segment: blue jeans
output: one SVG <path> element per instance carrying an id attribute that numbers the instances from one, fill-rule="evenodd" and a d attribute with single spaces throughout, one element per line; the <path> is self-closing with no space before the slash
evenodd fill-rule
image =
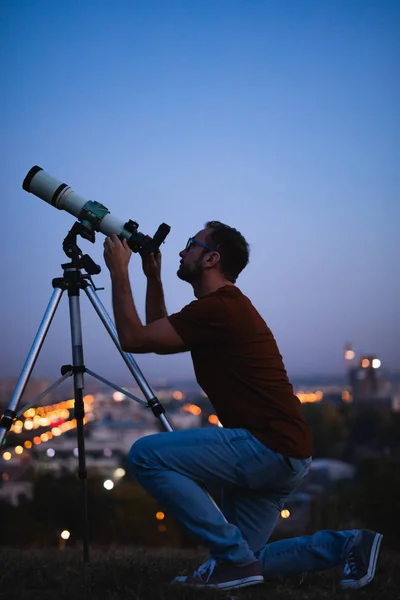
<path id="1" fill-rule="evenodd" d="M 289 465 L 282 455 L 268 448 L 245 429 L 203 428 L 160 433 L 143 437 L 134 443 L 129 454 L 129 464 L 139 483 L 185 528 L 203 545 L 209 549 L 212 557 L 240 563 L 250 561 L 256 554 L 262 564 L 266 575 L 278 575 L 334 566 L 342 561 L 348 544 L 352 542 L 355 532 L 320 532 L 314 536 L 308 536 L 266 544 L 278 520 L 285 501 L 307 475 L 312 458 L 291 460 Z M 223 488 L 221 511 L 203 488 L 204 484 L 215 484 Z"/>

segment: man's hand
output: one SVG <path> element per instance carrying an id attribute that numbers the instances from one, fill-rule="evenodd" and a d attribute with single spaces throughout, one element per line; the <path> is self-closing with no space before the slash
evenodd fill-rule
<path id="1" fill-rule="evenodd" d="M 157 252 L 156 254 L 153 253 L 142 256 L 142 263 L 143 271 L 145 275 L 148 279 L 153 279 L 160 280 L 161 276 L 161 253 Z"/>
<path id="2" fill-rule="evenodd" d="M 128 272 L 128 266 L 132 253 L 125 238 L 122 243 L 115 233 L 111 237 L 107 237 L 104 243 L 104 256 L 105 262 L 112 276 L 113 275 Z"/>

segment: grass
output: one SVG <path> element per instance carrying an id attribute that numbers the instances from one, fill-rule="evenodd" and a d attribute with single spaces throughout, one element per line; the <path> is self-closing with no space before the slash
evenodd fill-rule
<path id="1" fill-rule="evenodd" d="M 261 585 L 228 592 L 209 590 L 199 590 L 170 585 L 171 578 L 187 569 L 193 570 L 206 559 L 206 555 L 192 550 L 120 548 L 105 550 L 91 548 L 90 564 L 83 565 L 81 550 L 23 550 L 0 548 L 0 598 L 7 600 L 210 600 L 309 600 L 329 600 L 337 598 L 343 600 L 400 600 L 400 554 L 387 550 L 383 546 L 374 581 L 368 586 L 359 591 L 341 592 L 337 585 L 340 572 L 336 570 L 306 574 L 282 580 L 270 580 Z"/>

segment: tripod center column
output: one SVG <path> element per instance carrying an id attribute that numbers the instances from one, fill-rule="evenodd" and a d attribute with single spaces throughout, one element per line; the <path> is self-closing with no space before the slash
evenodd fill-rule
<path id="1" fill-rule="evenodd" d="M 71 269 L 68 274 L 68 289 L 70 316 L 70 323 L 72 350 L 72 360 L 74 368 L 74 382 L 77 389 L 84 389 L 84 363 L 81 318 L 80 305 L 80 287 L 82 283 L 81 278 L 81 274 L 79 270 Z"/>

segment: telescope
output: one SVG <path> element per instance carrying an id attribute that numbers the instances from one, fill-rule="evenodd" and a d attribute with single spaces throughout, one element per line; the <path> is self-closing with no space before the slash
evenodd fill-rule
<path id="1" fill-rule="evenodd" d="M 63 249 L 70 262 L 62 264 L 63 276 L 52 279 L 53 292 L 27 357 L 8 406 L 4 412 L 0 412 L 0 448 L 3 443 L 6 432 L 10 430 L 15 420 L 20 418 L 34 403 L 63 382 L 68 377 L 72 376 L 74 384 L 74 418 L 77 431 L 78 475 L 81 483 L 83 540 L 83 553 L 84 563 L 89 561 L 89 532 L 87 502 L 85 443 L 84 429 L 85 421 L 84 392 L 84 374 L 87 373 L 109 386 L 151 409 L 167 431 L 172 431 L 164 410 L 136 363 L 132 355 L 122 349 L 116 327 L 96 293 L 100 288 L 96 288 L 91 276 L 99 274 L 101 269 L 88 254 L 83 255 L 77 244 L 77 235 L 94 243 L 96 231 L 108 236 L 115 234 L 122 240 L 126 240 L 132 251 L 139 253 L 142 257 L 159 251 L 159 247 L 170 231 L 170 227 L 164 223 L 160 225 L 153 238 L 140 232 L 137 223 L 131 220 L 125 222 L 111 215 L 107 207 L 95 201 L 88 201 L 73 191 L 71 187 L 48 174 L 40 166 L 33 166 L 27 174 L 22 186 L 24 190 L 33 194 L 60 210 L 64 210 L 78 218 L 63 241 Z M 88 369 L 84 363 L 82 321 L 80 306 L 80 295 L 82 290 L 86 294 L 146 399 L 137 398 L 127 391 Z M 62 296 L 67 291 L 68 296 L 71 339 L 72 363 L 61 366 L 61 378 L 52 384 L 25 408 L 18 408 L 19 402 L 25 390 Z"/>
<path id="2" fill-rule="evenodd" d="M 152 253 L 156 253 L 170 231 L 170 226 L 164 223 L 159 226 L 153 237 L 140 233 L 138 223 L 132 220 L 125 222 L 112 215 L 106 206 L 96 201 L 87 200 L 75 192 L 71 187 L 45 172 L 40 166 L 33 166 L 26 175 L 22 185 L 24 190 L 31 193 L 60 210 L 64 210 L 77 218 L 82 226 L 79 231 L 80 235 L 91 242 L 95 241 L 95 232 L 99 231 L 108 237 L 115 233 L 121 241 L 125 238 L 131 250 L 138 253 L 142 256 Z"/>

